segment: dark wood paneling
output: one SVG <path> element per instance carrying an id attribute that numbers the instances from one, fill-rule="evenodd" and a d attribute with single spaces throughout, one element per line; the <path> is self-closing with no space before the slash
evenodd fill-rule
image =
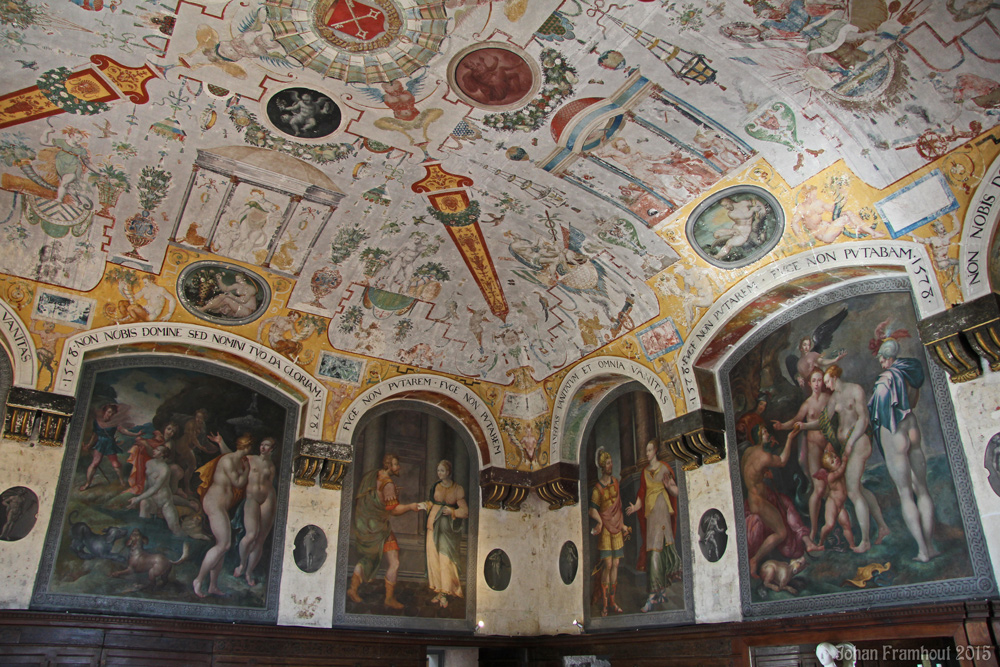
<path id="1" fill-rule="evenodd" d="M 816 664 L 814 649 L 818 642 L 851 642 L 860 649 L 874 650 L 858 667 L 895 667 L 904 663 L 876 656 L 880 647 L 915 648 L 954 647 L 954 657 L 973 657 L 941 664 L 969 667 L 997 667 L 997 610 L 993 603 L 973 602 L 931 605 L 751 622 L 539 637 L 486 637 L 218 624 L 158 619 L 0 611 L 0 664 L 67 665 L 178 665 L 246 666 L 424 667 L 426 646 L 479 647 L 481 667 L 562 667 L 562 656 L 594 655 L 608 658 L 614 667 L 811 667 Z"/>

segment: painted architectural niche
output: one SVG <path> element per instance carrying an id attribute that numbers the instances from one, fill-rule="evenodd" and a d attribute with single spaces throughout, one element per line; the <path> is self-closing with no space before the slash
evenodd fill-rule
<path id="1" fill-rule="evenodd" d="M 454 420 L 414 402 L 396 402 L 393 411 L 379 410 L 355 436 L 356 462 L 344 485 L 343 498 L 354 500 L 343 504 L 338 557 L 335 625 L 462 630 L 471 630 L 475 605 L 476 542 L 478 498 L 477 458 L 470 442 L 452 426 Z"/>
<path id="2" fill-rule="evenodd" d="M 995 587 L 943 372 L 927 361 L 921 345 L 907 280 L 892 278 L 856 284 L 823 293 L 755 329 L 722 367 L 724 404 L 733 406 L 726 416 L 736 514 L 736 547 L 739 551 L 743 613 L 747 616 L 780 616 L 938 599 L 992 595 Z"/>
<path id="3" fill-rule="evenodd" d="M 172 242 L 191 249 L 208 251 L 242 262 L 297 276 L 344 194 L 322 171 L 307 163 L 279 152 L 243 146 L 230 146 L 206 150 L 199 150 L 171 234 Z M 286 105 L 294 104 L 288 94 Z"/>
<path id="4" fill-rule="evenodd" d="M 247 376 L 188 358 L 144 355 L 87 362 L 80 385 L 80 407 L 72 424 L 32 604 L 38 609 L 90 611 L 96 607 L 110 612 L 253 622 L 276 622 L 285 518 L 297 407 L 275 390 Z"/>
<path id="5" fill-rule="evenodd" d="M 597 407 L 584 435 L 581 466 L 581 502 L 588 531 L 583 540 L 584 605 L 589 628 L 602 629 L 687 622 L 693 620 L 690 546 L 682 537 L 688 534 L 685 485 L 674 457 L 661 447 L 657 431 L 657 411 L 652 397 L 644 391 L 612 391 Z"/>

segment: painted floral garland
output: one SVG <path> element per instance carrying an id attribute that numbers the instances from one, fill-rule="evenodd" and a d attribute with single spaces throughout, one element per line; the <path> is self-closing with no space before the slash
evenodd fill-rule
<path id="1" fill-rule="evenodd" d="M 449 213 L 428 207 L 428 213 L 443 224 L 449 227 L 463 227 L 477 222 L 481 211 L 479 203 L 475 200 L 471 200 L 467 208 L 459 212 L 453 213 Z"/>
<path id="2" fill-rule="evenodd" d="M 323 164 L 340 161 L 355 155 L 356 149 L 349 143 L 334 143 L 311 145 L 301 144 L 278 137 L 258 122 L 257 118 L 243 104 L 236 104 L 228 108 L 228 115 L 239 133 L 243 133 L 245 142 L 252 146 L 280 151 L 299 159 L 311 161 L 319 164 Z"/>
<path id="3" fill-rule="evenodd" d="M 40 76 L 36 83 L 41 93 L 53 104 L 68 113 L 83 115 L 92 115 L 104 112 L 110 109 L 109 104 L 84 100 L 70 93 L 66 87 L 66 82 L 73 72 L 64 66 L 47 71 Z"/>
<path id="4" fill-rule="evenodd" d="M 522 109 L 484 116 L 483 123 L 489 127 L 506 132 L 521 131 L 536 131 L 543 125 L 549 114 L 573 93 L 573 86 L 578 80 L 576 69 L 568 64 L 565 57 L 554 49 L 548 48 L 543 50 L 540 57 L 545 83 L 539 95 Z"/>

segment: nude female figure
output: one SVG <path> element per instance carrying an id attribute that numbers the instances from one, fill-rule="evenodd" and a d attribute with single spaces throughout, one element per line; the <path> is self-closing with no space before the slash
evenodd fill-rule
<path id="1" fill-rule="evenodd" d="M 871 440 L 868 435 L 869 421 L 865 392 L 860 385 L 842 381 L 842 369 L 833 363 L 825 370 L 824 383 L 832 391 L 827 406 L 818 419 L 806 423 L 798 422 L 795 427 L 805 430 L 821 430 L 835 448 L 842 448 L 842 461 L 839 468 L 847 467 L 845 477 L 849 497 L 854 507 L 860 529 L 860 541 L 852 551 L 863 554 L 871 548 L 870 531 L 870 519 L 874 518 L 878 527 L 875 544 L 880 544 L 890 531 L 883 518 L 881 509 L 874 495 L 862 485 L 861 480 L 868 459 L 872 452 Z M 833 415 L 839 416 L 839 426 L 835 432 L 831 424 Z"/>

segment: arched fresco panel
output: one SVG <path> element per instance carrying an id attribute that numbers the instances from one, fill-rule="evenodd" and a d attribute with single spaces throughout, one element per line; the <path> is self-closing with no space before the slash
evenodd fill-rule
<path id="1" fill-rule="evenodd" d="M 678 356 L 678 366 L 688 409 L 698 408 L 701 400 L 695 375 L 695 366 L 704 351 L 715 339 L 720 329 L 745 309 L 749 303 L 785 283 L 807 276 L 850 267 L 864 267 L 883 266 L 904 268 L 914 287 L 915 307 L 921 319 L 945 309 L 945 300 L 933 281 L 934 269 L 926 249 L 917 243 L 896 241 L 861 241 L 855 243 L 824 247 L 820 250 L 808 250 L 774 262 L 741 280 L 719 297 L 691 330 Z"/>
<path id="2" fill-rule="evenodd" d="M 836 288 L 792 307 L 753 331 L 720 369 L 725 406 L 735 507 L 742 607 L 745 616 L 775 616 L 940 599 L 988 596 L 996 591 L 943 372 L 927 360 L 917 333 L 917 319 L 907 278 L 885 278 Z"/>
<path id="3" fill-rule="evenodd" d="M 637 382 L 631 382 L 605 393 L 596 405 L 584 433 L 581 463 L 581 511 L 586 532 L 583 537 L 584 613 L 588 629 L 607 629 L 689 622 L 694 620 L 690 546 L 685 538 L 688 534 L 687 493 L 680 467 L 659 439 L 658 428 L 661 418 L 652 396 Z"/>
<path id="4" fill-rule="evenodd" d="M 297 403 L 252 376 L 189 357 L 145 354 L 113 357 L 84 363 L 79 388 L 78 410 L 73 419 L 32 603 L 35 608 L 89 612 L 95 608 L 120 613 L 252 622 L 276 622 L 293 444 L 299 410 Z"/>
<path id="5" fill-rule="evenodd" d="M 478 459 L 475 446 L 457 419 L 436 406 L 418 401 L 397 399 L 372 408 L 360 421 L 354 437 L 355 463 L 344 484 L 335 597 L 335 625 L 452 631 L 471 630 L 474 621 L 476 549 L 478 529 Z"/>

